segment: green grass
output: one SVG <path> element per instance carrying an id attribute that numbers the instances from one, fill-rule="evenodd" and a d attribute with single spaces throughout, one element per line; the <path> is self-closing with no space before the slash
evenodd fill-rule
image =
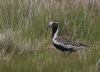
<path id="1" fill-rule="evenodd" d="M 75 0 L 77 1 L 69 0 L 58 1 L 44 0 L 39 1 L 37 0 L 0 0 L 0 35 L 1 33 L 0 40 L 0 72 L 99 72 L 100 70 L 100 23 L 100 15 L 99 0 L 94 1 L 92 0 L 88 3 L 81 0 Z M 81 50 L 77 53 L 73 53 L 70 55 L 67 54 L 65 55 L 59 51 L 53 48 L 52 47 L 50 37 L 51 39 L 50 31 L 47 26 L 49 21 L 59 21 L 61 29 L 60 34 L 64 35 L 65 36 L 69 35 L 73 40 L 79 41 L 83 43 L 88 44 L 91 46 L 89 49 Z"/>
<path id="2" fill-rule="evenodd" d="M 30 72 L 62 72 L 60 71 L 65 72 L 74 72 L 72 71 L 77 72 L 99 72 L 100 70 L 99 64 L 97 65 L 96 65 L 100 57 L 100 54 L 98 50 L 92 50 L 88 51 L 88 49 L 85 53 L 81 51 L 81 53 L 74 53 L 70 55 L 65 55 L 60 53 L 53 49 L 44 49 L 44 48 L 34 53 L 28 53 L 28 54 L 26 53 L 22 55 L 18 56 L 18 55 L 13 57 L 11 61 L 10 59 L 10 61 L 6 63 L 7 62 L 2 62 L 0 68 L 1 71 L 0 72 L 25 72 L 29 71 Z"/>

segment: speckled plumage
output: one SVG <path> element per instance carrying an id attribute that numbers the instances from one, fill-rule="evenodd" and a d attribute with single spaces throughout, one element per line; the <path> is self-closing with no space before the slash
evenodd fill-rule
<path id="1" fill-rule="evenodd" d="M 75 42 L 65 39 L 62 37 L 58 36 L 59 28 L 58 22 L 50 22 L 49 25 L 52 29 L 52 42 L 55 47 L 56 48 L 64 52 L 67 51 L 71 52 L 79 50 L 79 49 L 87 47 L 88 46 L 81 43 Z"/>

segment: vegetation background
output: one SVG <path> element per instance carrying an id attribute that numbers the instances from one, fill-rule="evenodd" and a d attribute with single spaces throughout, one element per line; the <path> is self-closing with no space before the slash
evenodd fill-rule
<path id="1" fill-rule="evenodd" d="M 100 72 L 100 19 L 100 0 L 0 0 L 0 72 Z M 51 38 L 50 31 L 47 26 L 49 21 L 59 21 L 61 29 L 60 33 L 64 36 L 70 36 L 72 40 L 79 41 L 86 44 L 89 44 L 91 47 L 87 49 L 79 51 L 70 55 L 65 55 L 63 54 L 59 51 L 54 48 L 51 43 Z"/>

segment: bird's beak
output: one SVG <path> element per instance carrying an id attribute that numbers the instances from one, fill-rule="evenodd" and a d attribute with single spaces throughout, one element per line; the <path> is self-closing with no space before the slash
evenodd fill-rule
<path id="1" fill-rule="evenodd" d="M 51 27 L 51 25 L 48 25 L 48 27 Z"/>
<path id="2" fill-rule="evenodd" d="M 48 27 L 52 27 L 51 26 L 50 22 L 47 23 L 49 24 Z"/>

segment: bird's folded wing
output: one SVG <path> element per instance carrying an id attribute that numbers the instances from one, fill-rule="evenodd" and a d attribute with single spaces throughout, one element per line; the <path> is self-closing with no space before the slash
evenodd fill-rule
<path id="1" fill-rule="evenodd" d="M 69 45 L 63 45 L 64 47 L 70 49 L 71 48 L 75 48 L 77 46 Z"/>
<path id="2" fill-rule="evenodd" d="M 76 50 L 77 49 L 83 48 L 87 46 L 88 45 L 85 45 L 81 43 L 77 42 L 73 42 L 69 40 L 66 40 L 60 37 L 57 37 L 55 40 L 55 42 L 59 45 L 63 46 L 64 48 L 68 48 L 68 49 L 72 48 Z"/>
<path id="3" fill-rule="evenodd" d="M 60 37 L 58 37 L 54 40 L 58 41 L 55 43 L 57 43 L 65 48 L 70 48 L 68 49 L 73 48 L 79 48 L 80 46 L 80 44 L 78 43 L 73 42 L 68 40 L 66 40 Z"/>
<path id="4" fill-rule="evenodd" d="M 70 42 L 72 41 L 68 41 L 59 37 L 60 38 L 56 38 L 55 40 L 55 44 L 56 43 L 59 45 L 63 46 L 65 48 L 70 48 L 68 49 L 73 48 L 77 46 L 75 46 Z"/>

